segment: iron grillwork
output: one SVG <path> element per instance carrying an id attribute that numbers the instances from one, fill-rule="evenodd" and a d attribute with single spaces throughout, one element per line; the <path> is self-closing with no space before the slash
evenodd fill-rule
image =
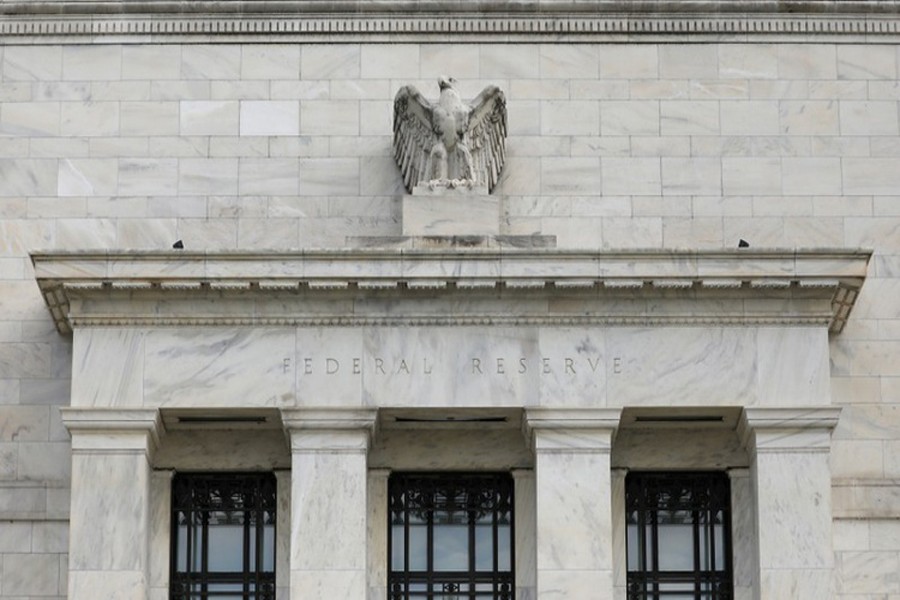
<path id="1" fill-rule="evenodd" d="M 389 480 L 389 545 L 390 567 L 388 589 L 390 600 L 511 600 L 514 596 L 514 549 L 513 480 L 509 473 L 442 473 L 438 474 L 394 473 Z"/>
<path id="2" fill-rule="evenodd" d="M 204 474 L 176 474 L 172 487 L 172 536 L 170 600 L 275 600 L 275 557 L 276 479 L 271 473 L 226 473 Z"/>
<path id="3" fill-rule="evenodd" d="M 731 516 L 730 483 L 727 474 L 719 472 L 681 472 L 671 473 L 633 472 L 626 477 L 627 540 L 627 600 L 733 600 L 731 541 Z"/>

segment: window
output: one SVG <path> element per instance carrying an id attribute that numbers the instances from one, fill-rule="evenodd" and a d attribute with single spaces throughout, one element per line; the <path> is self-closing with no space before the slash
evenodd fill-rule
<path id="1" fill-rule="evenodd" d="M 390 600 L 474 600 L 479 599 L 512 600 L 514 596 L 513 551 L 513 479 L 508 473 L 490 474 L 435 474 L 401 473 L 392 475 L 389 482 L 389 502 L 390 520 L 389 543 L 390 569 L 388 587 Z"/>
<path id="2" fill-rule="evenodd" d="M 628 600 L 731 600 L 733 595 L 731 567 L 730 483 L 727 474 L 716 472 L 675 472 L 669 473 L 633 472 L 626 476 L 627 544 L 627 578 Z"/>
<path id="3" fill-rule="evenodd" d="M 171 600 L 275 600 L 275 568 L 276 479 L 271 473 L 211 473 L 207 474 L 177 474 L 173 481 L 172 510 L 172 537 Z"/>

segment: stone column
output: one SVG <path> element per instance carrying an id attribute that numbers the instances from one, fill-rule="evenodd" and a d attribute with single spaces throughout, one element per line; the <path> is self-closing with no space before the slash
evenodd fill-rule
<path id="1" fill-rule="evenodd" d="M 286 469 L 275 470 L 277 485 L 276 547 L 276 600 L 290 600 L 290 555 L 291 523 L 291 471 Z"/>
<path id="2" fill-rule="evenodd" d="M 387 583 L 390 557 L 388 555 L 388 522 L 389 518 L 388 503 L 388 485 L 391 469 L 370 469 L 368 473 L 368 565 L 367 569 L 368 591 L 367 600 L 384 600 L 387 596 Z"/>
<path id="3" fill-rule="evenodd" d="M 514 479 L 515 523 L 514 539 L 515 543 L 515 574 L 516 596 L 517 600 L 534 600 L 536 592 L 536 547 L 535 504 L 536 496 L 535 475 L 533 469 L 513 469 L 512 474 Z"/>
<path id="4" fill-rule="evenodd" d="M 610 453 L 612 440 L 621 412 L 617 409 L 552 409 L 536 408 L 526 410 L 526 434 L 535 451 L 537 598 L 542 600 L 582 598 L 613 598 L 613 558 Z"/>
<path id="5" fill-rule="evenodd" d="M 309 600 L 365 600 L 367 591 L 367 453 L 375 426 L 376 411 L 372 409 L 320 408 L 282 410 L 282 419 L 288 434 L 292 453 L 291 496 L 290 585 L 291 597 Z"/>
<path id="6" fill-rule="evenodd" d="M 627 589 L 627 554 L 626 539 L 627 535 L 626 514 L 626 494 L 625 485 L 628 469 L 622 468 L 613 468 L 611 472 L 612 512 L 612 535 L 614 582 L 614 592 L 613 600 L 625 600 Z"/>
<path id="7" fill-rule="evenodd" d="M 753 600 L 754 584 L 758 570 L 757 560 L 758 556 L 754 490 L 751 480 L 749 468 L 729 468 L 728 473 L 731 485 L 732 564 L 733 572 L 734 600 Z"/>
<path id="8" fill-rule="evenodd" d="M 833 568 L 831 486 L 829 459 L 831 433 L 838 420 L 840 408 L 749 408 L 744 411 L 738 430 L 751 456 L 750 479 L 755 509 L 758 572 L 753 596 L 758 600 L 827 600 L 832 598 L 832 574 Z"/>
<path id="9" fill-rule="evenodd" d="M 62 408 L 62 418 L 72 437 L 71 515 L 70 519 L 68 593 L 69 600 L 146 600 L 149 594 L 150 580 L 149 548 L 150 544 L 150 490 L 152 453 L 158 445 L 161 426 L 158 410 L 127 410 Z"/>
<path id="10" fill-rule="evenodd" d="M 149 560 L 149 600 L 164 600 L 169 599 L 170 567 L 171 523 L 171 510 L 172 482 L 175 471 L 170 469 L 152 471 L 150 477 L 149 501 L 150 505 Z"/>

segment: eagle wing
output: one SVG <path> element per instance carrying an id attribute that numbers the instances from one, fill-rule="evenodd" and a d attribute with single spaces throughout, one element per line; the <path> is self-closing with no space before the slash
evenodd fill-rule
<path id="1" fill-rule="evenodd" d="M 487 182 L 489 192 L 493 190 L 498 181 L 506 156 L 505 140 L 507 133 L 507 116 L 505 96 L 498 86 L 488 86 L 469 104 L 470 111 L 467 135 L 467 143 L 472 156 L 473 167 L 476 181 Z"/>
<path id="2" fill-rule="evenodd" d="M 395 159 L 400 169 L 406 189 L 410 192 L 425 175 L 429 153 L 434 143 L 435 136 L 432 125 L 433 105 L 412 85 L 401 87 L 395 97 L 394 106 L 394 127 L 393 150 Z"/>

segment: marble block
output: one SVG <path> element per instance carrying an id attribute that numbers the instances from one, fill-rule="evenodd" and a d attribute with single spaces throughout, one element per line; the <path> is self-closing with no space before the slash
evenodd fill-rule
<path id="1" fill-rule="evenodd" d="M 537 589 L 537 598 L 544 600 L 563 600 L 597 598 L 611 598 L 613 593 L 612 571 L 608 570 L 599 569 L 559 570 L 539 571 Z"/>
<path id="2" fill-rule="evenodd" d="M 426 185 L 420 185 L 414 191 L 413 195 L 404 197 L 402 203 L 402 235 L 407 236 L 421 236 L 498 235 L 500 231 L 500 201 L 498 197 L 488 195 L 486 188 L 477 188 L 471 189 L 460 187 L 452 189 L 445 188 L 435 189 L 432 194 Z"/>

